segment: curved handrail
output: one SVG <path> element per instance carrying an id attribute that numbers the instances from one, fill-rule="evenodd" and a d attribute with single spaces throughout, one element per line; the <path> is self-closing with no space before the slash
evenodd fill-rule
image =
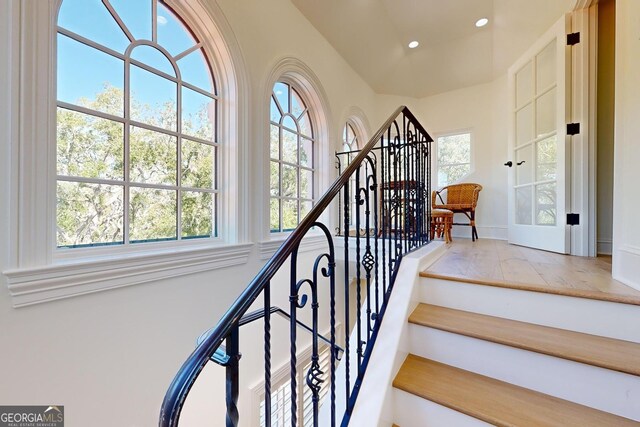
<path id="1" fill-rule="evenodd" d="M 164 427 L 176 427 L 185 399 L 200 373 L 211 357 L 261 293 L 279 269 L 298 246 L 302 239 L 348 181 L 365 160 L 371 151 L 400 114 L 404 113 L 405 116 L 413 120 L 416 127 L 427 136 L 429 135 L 406 106 L 400 106 L 384 123 L 342 173 L 338 177 L 311 210 L 268 261 L 222 317 L 217 325 L 185 361 L 173 380 L 165 396 L 161 409 L 159 426 Z"/>

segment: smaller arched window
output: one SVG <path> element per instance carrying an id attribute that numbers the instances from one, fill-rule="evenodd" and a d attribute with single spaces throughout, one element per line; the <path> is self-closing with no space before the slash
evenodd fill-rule
<path id="1" fill-rule="evenodd" d="M 56 230 L 58 247 L 75 247 L 130 244 L 153 241 L 216 237 L 218 194 L 217 163 L 219 144 L 217 126 L 217 97 L 216 83 L 202 43 L 164 2 L 156 0 L 63 0 L 58 17 L 57 58 L 57 197 Z"/>
<path id="2" fill-rule="evenodd" d="M 358 150 L 360 145 L 358 135 L 353 125 L 349 122 L 347 122 L 344 127 L 343 132 L 343 151 L 347 153 L 344 157 L 344 161 L 346 161 L 345 167 L 351 162 L 357 153 L 354 151 Z M 350 204 L 349 208 L 350 212 L 350 224 L 354 225 L 356 221 L 356 212 L 359 206 L 356 201 L 357 183 L 355 173 L 350 179 Z"/>
<path id="3" fill-rule="evenodd" d="M 284 82 L 277 82 L 273 88 L 270 104 L 270 232 L 283 232 L 293 230 L 311 209 L 315 198 L 315 177 L 314 130 L 309 109 L 299 92 L 289 84 Z"/>

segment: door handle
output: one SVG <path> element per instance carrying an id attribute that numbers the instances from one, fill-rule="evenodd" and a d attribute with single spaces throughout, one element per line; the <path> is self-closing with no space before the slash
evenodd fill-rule
<path id="1" fill-rule="evenodd" d="M 525 163 L 524 159 L 523 161 L 518 162 L 517 165 L 519 166 Z"/>
<path id="2" fill-rule="evenodd" d="M 513 166 L 513 162 L 511 161 L 507 161 L 509 162 L 504 163 L 504 166 L 512 167 Z"/>

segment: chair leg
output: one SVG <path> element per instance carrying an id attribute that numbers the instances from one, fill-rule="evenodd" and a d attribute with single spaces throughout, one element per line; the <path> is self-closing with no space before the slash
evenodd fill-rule
<path id="1" fill-rule="evenodd" d="M 471 211 L 470 219 L 472 230 L 472 241 L 474 241 L 478 239 L 477 228 L 476 230 L 475 219 L 475 211 Z"/>

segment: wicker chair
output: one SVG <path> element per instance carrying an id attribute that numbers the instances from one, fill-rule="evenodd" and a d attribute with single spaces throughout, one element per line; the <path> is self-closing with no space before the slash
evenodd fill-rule
<path id="1" fill-rule="evenodd" d="M 472 227 L 472 240 L 475 241 L 478 237 L 475 222 L 475 210 L 477 205 L 479 192 L 484 188 L 481 185 L 473 183 L 463 183 L 446 186 L 439 190 L 432 191 L 432 209 L 446 209 L 458 213 L 464 213 L 469 219 L 470 223 L 455 223 L 452 225 L 467 225 Z"/>

